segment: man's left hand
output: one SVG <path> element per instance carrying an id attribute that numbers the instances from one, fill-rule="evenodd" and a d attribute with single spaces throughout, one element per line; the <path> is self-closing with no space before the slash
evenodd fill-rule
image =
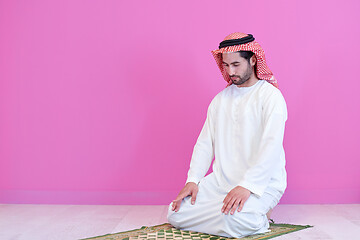
<path id="1" fill-rule="evenodd" d="M 223 201 L 224 204 L 221 210 L 223 213 L 228 214 L 231 208 L 231 214 L 232 216 L 238 207 L 238 212 L 240 212 L 248 198 L 250 197 L 251 192 L 247 189 L 240 186 L 236 186 L 238 187 L 233 188 L 227 195 Z"/>

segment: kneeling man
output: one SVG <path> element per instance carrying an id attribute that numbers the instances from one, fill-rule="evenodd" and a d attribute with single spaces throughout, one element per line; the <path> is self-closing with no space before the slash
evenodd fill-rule
<path id="1" fill-rule="evenodd" d="M 179 229 L 201 232 L 227 237 L 239 238 L 269 231 L 269 224 L 267 214 L 277 205 L 285 190 L 286 186 L 285 154 L 283 147 L 283 140 L 285 124 L 287 117 L 287 110 L 285 101 L 280 91 L 276 80 L 266 63 L 264 51 L 252 35 L 237 32 L 229 35 L 220 44 L 219 49 L 211 51 L 225 79 L 228 83 L 227 87 L 217 94 L 209 105 L 205 122 L 194 147 L 186 184 L 177 197 L 169 206 L 168 221 L 175 227 Z M 214 158 L 213 172 L 205 176 Z"/>

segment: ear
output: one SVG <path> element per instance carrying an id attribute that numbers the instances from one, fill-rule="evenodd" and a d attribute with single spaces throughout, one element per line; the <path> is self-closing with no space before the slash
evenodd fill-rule
<path id="1" fill-rule="evenodd" d="M 255 54 L 250 58 L 250 62 L 251 66 L 255 66 L 256 62 L 256 55 Z"/>

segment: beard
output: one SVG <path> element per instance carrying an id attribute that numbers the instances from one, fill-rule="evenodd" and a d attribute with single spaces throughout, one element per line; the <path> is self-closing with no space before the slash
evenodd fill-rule
<path id="1" fill-rule="evenodd" d="M 238 79 L 232 80 L 234 79 L 231 79 L 233 84 L 238 85 L 244 84 L 246 82 L 251 78 L 252 72 L 252 68 L 250 67 L 249 66 L 243 76 L 239 75 L 230 75 L 230 78 L 232 78 L 236 77 Z"/>

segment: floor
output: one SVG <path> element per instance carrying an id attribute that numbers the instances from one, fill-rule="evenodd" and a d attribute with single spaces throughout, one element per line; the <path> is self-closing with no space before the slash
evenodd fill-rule
<path id="1" fill-rule="evenodd" d="M 71 240 L 118 232 L 137 228 L 144 226 L 161 224 L 166 222 L 167 206 L 143 206 L 107 205 L 44 205 L 0 204 L 0 240 Z M 283 204 L 276 207 L 272 214 L 272 218 L 278 223 L 288 223 L 306 225 L 313 225 L 314 227 L 274 238 L 280 240 L 290 239 L 293 240 L 308 240 L 315 239 L 322 240 L 335 239 L 339 240 L 360 239 L 360 204 L 340 205 L 287 205 Z"/>

